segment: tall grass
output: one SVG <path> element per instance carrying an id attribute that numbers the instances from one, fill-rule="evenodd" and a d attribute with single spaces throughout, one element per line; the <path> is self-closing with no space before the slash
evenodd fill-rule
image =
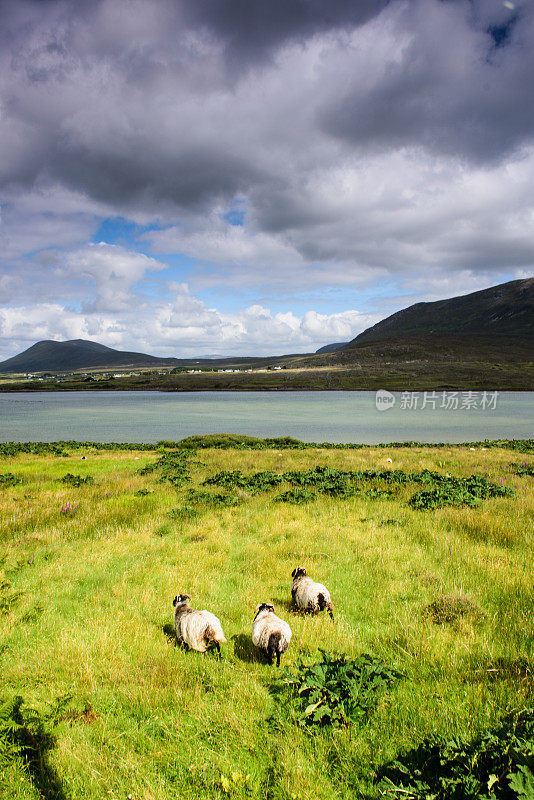
<path id="1" fill-rule="evenodd" d="M 27 708 L 45 719 L 58 699 L 69 697 L 69 710 L 54 720 L 53 744 L 43 756 L 42 767 L 53 771 L 54 781 L 45 782 L 21 755 L 0 763 L 1 798 L 131 798 L 146 800 L 240 797 L 280 800 L 380 797 L 374 778 L 380 766 L 432 734 L 471 738 L 492 726 L 506 713 L 532 704 L 534 649 L 534 480 L 508 470 L 514 454 L 504 449 L 432 448 L 329 450 L 320 448 L 300 450 L 202 450 L 190 466 L 191 481 L 180 487 L 159 480 L 158 471 L 140 475 L 137 470 L 159 458 L 161 452 L 74 450 L 67 456 L 27 453 L 0 459 L 0 473 L 13 473 L 22 483 L 0 487 L 0 645 L 1 699 L 21 695 Z M 368 652 L 406 676 L 383 695 L 363 724 L 310 734 L 278 714 L 270 687 L 278 675 L 252 648 L 250 634 L 255 605 L 268 599 L 290 624 L 294 634 L 284 664 L 318 660 L 318 648 L 355 658 Z M 413 472 L 428 468 L 463 478 L 477 473 L 516 490 L 516 496 L 484 500 L 477 508 L 412 509 L 407 502 L 415 488 L 403 487 L 393 499 L 360 495 L 341 500 L 325 496 L 301 505 L 274 502 L 280 487 L 253 494 L 242 491 L 236 507 L 200 505 L 191 516 L 168 513 L 189 503 L 187 493 L 220 470 L 289 472 L 321 465 L 346 470 L 384 468 L 389 453 L 393 468 Z M 182 591 L 191 595 L 193 607 L 210 609 L 221 619 L 228 641 L 221 659 L 177 648 L 172 631 L 172 597 Z M 336 607 L 336 621 L 294 613 L 290 607 L 291 572 L 298 564 L 329 587 Z M 478 612 L 438 625 L 423 612 L 436 598 L 466 595 Z M 68 473 L 94 479 L 75 487 L 60 481 Z"/>

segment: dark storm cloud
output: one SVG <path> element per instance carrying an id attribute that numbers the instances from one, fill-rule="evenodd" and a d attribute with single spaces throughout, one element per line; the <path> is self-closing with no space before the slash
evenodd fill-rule
<path id="1" fill-rule="evenodd" d="M 188 20 L 193 26 L 204 27 L 222 40 L 231 60 L 248 63 L 260 60 L 277 48 L 289 41 L 302 41 L 314 35 L 338 29 L 359 26 L 378 14 L 390 0 L 267 0 L 196 0 L 183 6 Z"/>
<path id="2" fill-rule="evenodd" d="M 152 203 L 155 210 L 162 204 L 171 204 L 177 208 L 202 211 L 206 202 L 223 202 L 259 179 L 259 173 L 249 164 L 233 156 L 223 156 L 212 150 L 196 148 L 186 149 L 166 159 L 153 152 L 147 152 L 146 143 L 140 140 L 137 152 L 114 153 L 94 152 L 73 148 L 60 154 L 49 164 L 55 176 L 72 188 L 82 187 L 91 196 L 110 205 L 142 207 Z"/>
<path id="3" fill-rule="evenodd" d="M 399 29 L 404 31 L 404 43 L 375 69 L 372 64 L 366 81 L 354 74 L 350 88 L 337 96 L 320 112 L 320 123 L 327 134 L 339 137 L 359 148 L 375 149 L 421 146 L 432 152 L 460 156 L 476 163 L 506 157 L 515 149 L 534 140 L 534 105 L 531 101 L 534 78 L 534 10 L 532 4 L 517 4 L 520 11 L 512 12 L 502 3 L 465 3 L 457 2 L 439 3 L 430 0 L 407 5 L 399 18 Z"/>
<path id="4" fill-rule="evenodd" d="M 314 164 L 313 152 L 320 139 L 342 141 L 347 149 L 341 154 L 332 149 L 331 162 L 352 152 L 356 158 L 372 151 L 421 146 L 433 153 L 461 156 L 475 162 L 502 158 L 534 137 L 534 113 L 530 90 L 534 79 L 533 8 L 525 3 L 513 12 L 494 0 L 417 0 L 407 3 L 396 0 L 194 0 L 101 0 L 94 2 L 55 0 L 4 0 L 1 6 L 4 37 L 1 91 L 5 150 L 10 153 L 0 168 L 0 180 L 31 186 L 42 178 L 60 182 L 108 204 L 138 207 L 144 201 L 197 209 L 216 202 L 228 202 L 238 193 L 254 193 L 258 204 L 258 217 L 271 231 L 292 224 L 313 225 L 323 212 L 307 208 L 295 162 L 300 161 L 302 174 Z M 267 57 L 294 42 L 310 44 L 325 35 L 324 54 L 318 56 L 314 72 L 300 77 L 300 87 L 292 75 L 294 98 L 278 121 L 260 130 L 252 92 L 239 94 L 244 81 L 256 81 L 260 98 L 267 71 L 279 70 L 280 89 L 264 96 L 275 120 L 279 98 L 283 93 L 284 63 L 271 63 Z M 354 32 L 360 26 L 359 43 L 327 40 L 332 31 Z M 274 140 L 283 141 L 279 159 L 266 159 Z M 385 30 L 392 40 L 389 49 L 380 43 Z M 252 62 L 259 65 L 255 79 L 247 71 Z M 308 164 L 301 150 L 311 153 Z"/>
<path id="5" fill-rule="evenodd" d="M 406 274 L 410 270 L 511 269 L 534 262 L 532 206 L 534 108 L 530 98 L 534 68 L 534 4 L 519 0 L 512 11 L 499 0 L 233 0 L 0 0 L 0 134 L 1 138 L 0 183 L 4 190 L 4 253 L 23 254 L 45 248 L 71 249 L 84 246 L 102 217 L 117 215 L 158 229 L 145 239 L 156 255 L 181 253 L 205 265 L 213 285 L 228 278 L 237 287 L 275 280 L 277 286 L 344 285 L 361 280 L 363 275 Z M 228 214 L 237 202 L 244 225 L 228 226 Z M 31 226 L 31 249 L 25 232 Z"/>

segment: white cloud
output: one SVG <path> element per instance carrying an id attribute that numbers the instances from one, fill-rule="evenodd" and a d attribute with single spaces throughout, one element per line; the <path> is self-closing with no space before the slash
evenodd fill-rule
<path id="1" fill-rule="evenodd" d="M 167 269 L 166 265 L 144 255 L 116 245 L 101 243 L 91 244 L 80 250 L 68 253 L 65 259 L 66 268 L 58 267 L 57 274 L 62 275 L 66 272 L 88 278 L 96 285 L 96 295 L 94 300 L 85 304 L 88 310 L 114 312 L 126 311 L 131 308 L 133 299 L 131 293 L 131 288 L 149 272 L 157 272 Z"/>
<path id="2" fill-rule="evenodd" d="M 330 315 L 309 311 L 300 316 L 290 312 L 273 314 L 270 309 L 256 304 L 233 313 L 227 313 L 208 307 L 183 284 L 171 284 L 169 288 L 169 299 L 111 313 L 106 310 L 95 312 L 69 310 L 60 304 L 44 303 L 28 306 L 0 308 L 0 357 L 6 359 L 41 339 L 63 340 L 76 338 L 91 339 L 118 349 L 138 351 L 160 356 L 189 357 L 204 353 L 267 355 L 295 352 L 310 352 L 331 341 L 349 340 L 378 320 L 379 316 L 350 311 Z"/>

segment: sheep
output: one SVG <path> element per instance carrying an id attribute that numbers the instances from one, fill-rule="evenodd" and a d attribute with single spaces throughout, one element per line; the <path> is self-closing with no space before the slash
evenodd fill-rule
<path id="1" fill-rule="evenodd" d="M 334 621 L 333 609 L 334 607 L 328 590 L 324 585 L 314 582 L 307 574 L 305 568 L 297 567 L 292 573 L 291 593 L 294 606 L 310 613 L 315 614 L 327 608 L 330 618 Z"/>
<path id="2" fill-rule="evenodd" d="M 287 622 L 278 617 L 274 612 L 274 606 L 269 603 L 260 603 L 255 610 L 255 615 L 252 628 L 252 641 L 268 659 L 268 663 L 271 665 L 276 654 L 276 659 L 277 667 L 280 667 L 280 656 L 287 651 L 292 635 L 291 629 Z"/>
<path id="3" fill-rule="evenodd" d="M 174 613 L 174 622 L 177 640 L 186 644 L 189 648 L 203 653 L 213 644 L 220 656 L 220 643 L 226 643 L 226 639 L 219 619 L 213 614 L 206 610 L 192 610 L 189 603 L 190 596 L 186 594 L 180 594 L 173 599 Z"/>

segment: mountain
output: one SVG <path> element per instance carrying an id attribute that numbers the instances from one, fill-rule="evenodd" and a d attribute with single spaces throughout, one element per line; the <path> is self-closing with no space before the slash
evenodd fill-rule
<path id="1" fill-rule="evenodd" d="M 316 354 L 320 354 L 325 353 L 332 352 L 348 344 L 346 341 L 341 343 L 335 343 L 326 345 L 322 347 L 315 351 Z"/>
<path id="2" fill-rule="evenodd" d="M 78 339 L 64 342 L 48 340 L 38 342 L 23 352 L 0 363 L 0 373 L 72 372 L 77 370 L 104 369 L 112 370 L 121 367 L 150 367 L 156 369 L 160 367 L 177 367 L 181 369 L 196 369 L 202 367 L 211 369 L 265 367 L 290 359 L 295 356 L 271 356 L 267 357 L 249 356 L 220 356 L 215 354 L 186 359 L 170 358 L 163 358 L 136 352 L 119 351 L 95 342 Z"/>
<path id="3" fill-rule="evenodd" d="M 534 277 L 506 283 L 484 290 L 440 301 L 415 304 L 392 315 L 366 330 L 350 342 L 333 351 L 301 357 L 290 362 L 290 366 L 334 368 L 330 378 L 331 388 L 387 388 L 391 390 L 481 388 L 534 390 Z"/>
<path id="4" fill-rule="evenodd" d="M 38 342 L 23 352 L 0 363 L 0 373 L 23 373 L 69 371 L 87 368 L 110 368 L 122 366 L 174 366 L 180 363 L 178 359 L 166 359 L 135 352 L 118 351 L 95 342 L 79 339 L 63 342 L 47 340 Z"/>
<path id="5" fill-rule="evenodd" d="M 433 302 L 420 302 L 395 313 L 366 330 L 344 347 L 350 348 L 357 344 L 422 334 L 434 334 L 438 335 L 451 334 L 457 335 L 464 334 L 487 336 L 518 336 L 534 338 L 534 278 L 509 282 L 470 294 Z"/>

